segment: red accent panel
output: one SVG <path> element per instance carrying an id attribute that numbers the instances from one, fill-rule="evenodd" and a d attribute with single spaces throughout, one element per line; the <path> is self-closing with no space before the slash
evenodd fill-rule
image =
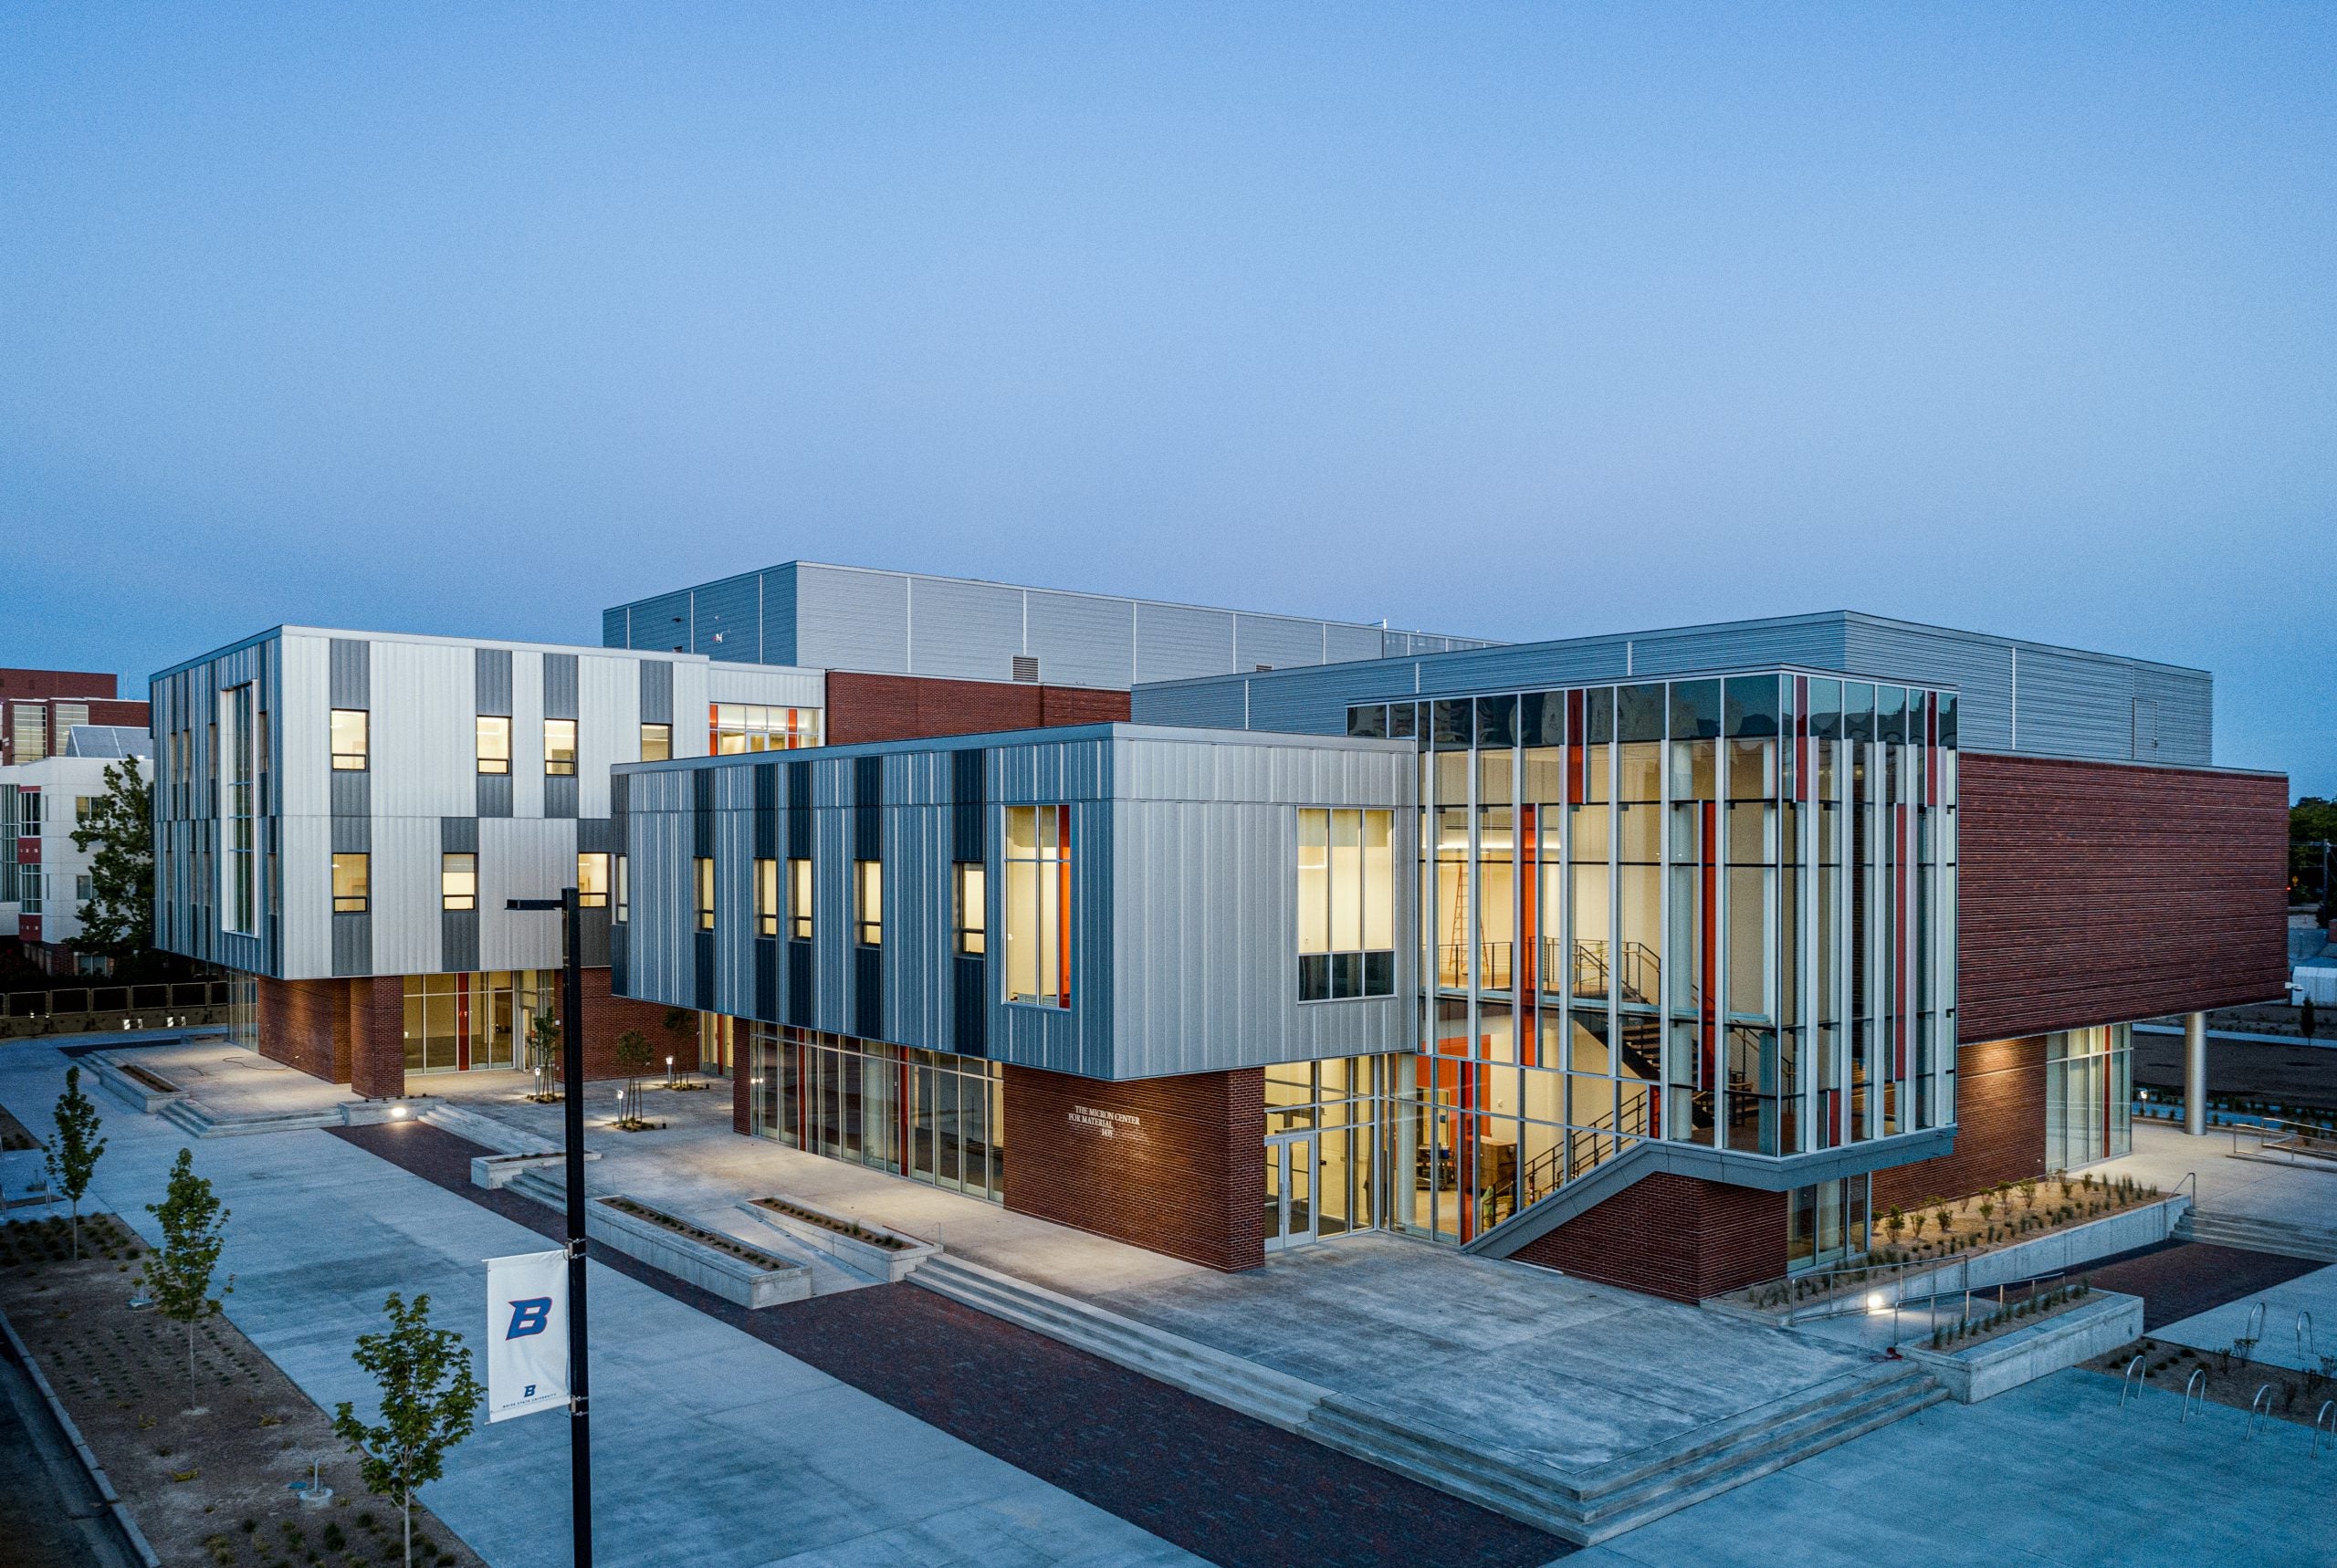
<path id="1" fill-rule="evenodd" d="M 1959 1198 L 2000 1183 L 2044 1176 L 2044 1040 L 2038 1036 L 1965 1045 L 1958 1051 L 1956 1137 L 1952 1155 L 1876 1172 L 1872 1179 L 1872 1198 L 1878 1215 L 1892 1207 L 1911 1207 L 1933 1197 Z"/>
<path id="2" fill-rule="evenodd" d="M 1126 691 L 837 672 L 826 675 L 827 741 L 834 745 L 1129 720 L 1129 695 Z"/>

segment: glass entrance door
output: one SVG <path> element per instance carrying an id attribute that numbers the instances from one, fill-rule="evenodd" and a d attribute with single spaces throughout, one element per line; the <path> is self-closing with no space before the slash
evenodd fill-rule
<path id="1" fill-rule="evenodd" d="M 1318 1231 L 1314 1186 L 1319 1158 L 1319 1134 L 1310 1131 L 1272 1136 L 1265 1141 L 1264 1248 L 1270 1252 L 1315 1240 Z"/>

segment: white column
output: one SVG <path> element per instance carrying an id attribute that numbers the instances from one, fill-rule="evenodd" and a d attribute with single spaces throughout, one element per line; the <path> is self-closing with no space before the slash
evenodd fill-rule
<path id="1" fill-rule="evenodd" d="M 2203 1137 L 2207 1130 L 2207 1080 L 2206 1013 L 2194 1011 L 2186 1016 L 2185 1025 L 2185 1100 L 2186 1134 Z"/>

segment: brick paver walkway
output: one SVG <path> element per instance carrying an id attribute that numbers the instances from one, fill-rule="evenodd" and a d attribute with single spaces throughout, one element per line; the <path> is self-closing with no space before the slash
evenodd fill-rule
<path id="1" fill-rule="evenodd" d="M 1556 1538 L 910 1285 L 876 1286 L 751 1312 L 605 1249 L 594 1259 L 1191 1552 L 1227 1565 L 1531 1564 L 1551 1562 L 1573 1549 Z M 410 1123 L 330 1129 L 331 1134 L 548 1237 L 559 1237 L 563 1222 L 550 1208 L 519 1195 L 472 1186 L 468 1161 L 487 1151 L 435 1127 Z"/>
<path id="2" fill-rule="evenodd" d="M 2087 1275 L 2097 1288 L 2139 1296 L 2144 1301 L 2144 1330 L 2155 1330 L 2326 1267 L 2320 1262 L 2178 1239 L 2091 1263 L 2075 1271 Z"/>

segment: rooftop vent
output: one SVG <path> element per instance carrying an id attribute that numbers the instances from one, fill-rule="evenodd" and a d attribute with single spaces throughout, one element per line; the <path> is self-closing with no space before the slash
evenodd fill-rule
<path id="1" fill-rule="evenodd" d="M 1023 654 L 1012 655 L 1012 680 L 1019 683 L 1037 684 L 1040 680 L 1040 664 L 1037 656 Z"/>

